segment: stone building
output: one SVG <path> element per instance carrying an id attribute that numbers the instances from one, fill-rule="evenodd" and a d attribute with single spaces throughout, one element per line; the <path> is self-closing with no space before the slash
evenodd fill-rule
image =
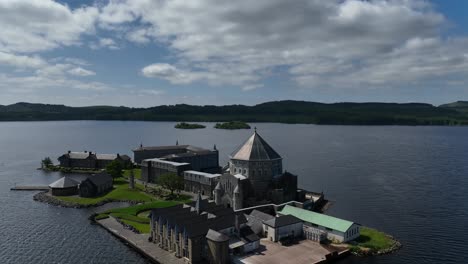
<path id="1" fill-rule="evenodd" d="M 132 162 L 130 157 L 126 155 L 114 154 L 101 154 L 90 152 L 75 152 L 69 151 L 58 158 L 61 167 L 76 168 L 99 169 L 103 169 L 110 163 L 115 160 L 121 162 L 124 167 L 131 166 Z"/>
<path id="2" fill-rule="evenodd" d="M 201 199 L 200 193 L 195 202 L 164 208 L 153 209 L 149 217 L 151 218 L 151 235 L 150 239 L 161 248 L 173 253 L 178 257 L 184 258 L 190 263 L 226 263 L 229 259 L 229 254 L 241 254 L 249 252 L 258 248 L 259 244 L 259 237 L 255 235 L 248 225 L 245 216 L 241 213 L 235 213 L 232 208 L 226 208 L 222 205 L 217 205 Z"/>
<path id="3" fill-rule="evenodd" d="M 213 193 L 216 204 L 224 204 L 225 206 L 232 207 L 237 210 L 245 207 L 268 203 L 281 203 L 294 200 L 304 200 L 303 194 L 297 190 L 297 176 L 287 172 L 283 172 L 282 161 L 282 157 L 255 131 L 253 135 L 246 140 L 230 157 L 227 172 L 223 173 Z"/>
<path id="4" fill-rule="evenodd" d="M 193 170 L 213 173 L 217 173 L 220 171 L 219 164 L 219 153 L 215 146 L 213 150 L 204 149 L 199 147 L 188 145 L 161 146 L 153 147 L 145 147 L 141 144 L 139 148 L 133 150 L 134 154 L 134 161 L 140 165 L 145 159 L 152 159 L 157 158 L 182 163 L 190 163 Z"/>
<path id="5" fill-rule="evenodd" d="M 360 236 L 360 225 L 347 220 L 342 219 L 331 216 L 310 211 L 288 205 L 286 205 L 282 210 L 278 212 L 278 215 L 283 216 L 290 215 L 302 220 L 303 222 L 303 232 L 306 239 L 317 241 L 323 241 L 325 238 L 339 243 L 346 242 L 356 239 Z"/>
<path id="6" fill-rule="evenodd" d="M 142 161 L 141 166 L 141 180 L 148 183 L 157 183 L 159 176 L 169 173 L 174 173 L 182 177 L 183 176 L 183 172 L 187 170 L 191 170 L 192 168 L 190 163 L 182 163 L 155 158 L 153 159 L 146 159 Z"/>
<path id="7" fill-rule="evenodd" d="M 79 182 L 76 181 L 67 176 L 65 176 L 54 182 L 49 185 L 50 190 L 52 195 L 57 196 L 65 196 L 76 195 L 78 191 L 78 188 Z"/>
<path id="8" fill-rule="evenodd" d="M 89 176 L 83 181 L 79 184 L 79 196 L 84 197 L 92 197 L 102 195 L 112 190 L 113 188 L 113 177 L 106 172 L 102 172 L 97 174 Z"/>
<path id="9" fill-rule="evenodd" d="M 277 242 L 283 239 L 288 238 L 297 238 L 302 237 L 303 221 L 291 215 L 283 215 L 264 221 L 265 232 L 265 236 L 271 241 Z"/>
<path id="10" fill-rule="evenodd" d="M 184 171 L 184 187 L 185 191 L 196 193 L 200 193 L 203 195 L 207 195 L 211 197 L 213 193 L 215 187 L 220 178 L 221 174 L 214 174 L 196 171 L 192 170 Z"/>
<path id="11" fill-rule="evenodd" d="M 207 246 L 207 259 L 210 264 L 225 264 L 230 263 L 229 244 L 229 237 L 221 233 L 211 229 L 210 228 L 206 236 Z"/>

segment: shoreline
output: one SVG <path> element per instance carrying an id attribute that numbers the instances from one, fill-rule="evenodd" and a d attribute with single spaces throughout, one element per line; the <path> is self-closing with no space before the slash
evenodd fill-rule
<path id="1" fill-rule="evenodd" d="M 40 202 L 51 205 L 64 208 L 70 208 L 81 209 L 99 207 L 109 203 L 118 202 L 128 203 L 132 205 L 136 205 L 142 202 L 127 200 L 120 200 L 106 199 L 99 202 L 95 204 L 81 204 L 64 201 L 52 196 L 48 194 L 50 192 L 46 191 L 42 191 L 34 195 L 33 198 L 34 201 Z"/>

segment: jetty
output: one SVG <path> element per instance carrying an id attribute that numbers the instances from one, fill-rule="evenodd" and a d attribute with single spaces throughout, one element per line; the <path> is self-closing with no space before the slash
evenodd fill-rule
<path id="1" fill-rule="evenodd" d="M 12 191 L 48 191 L 49 189 L 49 187 L 47 186 L 16 186 L 9 189 Z"/>
<path id="2" fill-rule="evenodd" d="M 95 221 L 97 223 L 113 235 L 123 241 L 129 246 L 145 257 L 151 262 L 156 264 L 161 263 L 186 264 L 183 258 L 177 258 L 174 254 L 170 252 L 160 248 L 156 245 L 148 241 L 149 234 L 137 234 L 130 230 L 126 229 L 116 220 L 111 216 L 108 218 Z"/>

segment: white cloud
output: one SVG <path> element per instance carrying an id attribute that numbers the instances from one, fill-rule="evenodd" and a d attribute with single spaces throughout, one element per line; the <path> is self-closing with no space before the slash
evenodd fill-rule
<path id="1" fill-rule="evenodd" d="M 98 42 L 91 42 L 90 44 L 90 48 L 93 49 L 108 48 L 114 50 L 120 49 L 116 42 L 113 39 L 109 38 L 99 38 Z"/>
<path id="2" fill-rule="evenodd" d="M 200 79 L 204 77 L 202 75 L 195 72 L 185 71 L 178 68 L 172 65 L 164 63 L 157 63 L 146 66 L 142 70 L 142 74 L 147 77 L 160 78 L 168 80 L 172 83 L 179 84 L 183 84 L 190 83 Z"/>
<path id="3" fill-rule="evenodd" d="M 76 76 L 91 76 L 96 75 L 96 73 L 92 71 L 84 69 L 80 67 L 76 67 L 76 68 L 71 69 L 67 72 L 69 73 Z"/>
<path id="4" fill-rule="evenodd" d="M 149 32 L 148 30 L 144 28 L 140 28 L 129 32 L 126 34 L 126 37 L 129 41 L 140 44 L 146 44 L 150 42 Z"/>
<path id="5" fill-rule="evenodd" d="M 0 1 L 0 23 L 1 27 L 0 42 L 0 50 L 14 52 L 31 52 L 49 50 L 61 46 L 66 46 L 79 44 L 81 35 L 87 33 L 94 33 L 94 25 L 99 13 L 97 7 L 83 7 L 72 10 L 67 6 L 50 0 L 18 0 L 14 1 Z"/>
<path id="6" fill-rule="evenodd" d="M 149 89 L 138 90 L 137 94 L 141 96 L 160 96 L 166 93 L 163 90 Z"/>
<path id="7" fill-rule="evenodd" d="M 82 90 L 103 91 L 112 90 L 113 88 L 103 83 L 99 82 L 84 82 L 77 80 L 67 78 L 63 76 L 40 75 L 20 76 L 13 76 L 4 74 L 0 74 L 0 90 L 5 91 L 15 92 L 19 91 L 26 92 L 37 92 L 37 90 L 43 90 L 55 88 L 61 88 L 59 89 L 68 88 Z"/>
<path id="8" fill-rule="evenodd" d="M 254 90 L 260 88 L 264 86 L 263 84 L 249 84 L 242 87 L 243 92 L 244 91 L 249 91 Z"/>
<path id="9" fill-rule="evenodd" d="M 37 56 L 33 56 L 17 55 L 11 53 L 3 52 L 0 51 L 0 65 L 15 66 L 13 67 L 24 68 L 38 68 L 46 65 L 47 63 L 41 58 Z"/>
<path id="10" fill-rule="evenodd" d="M 365 85 L 383 84 L 398 85 L 401 81 L 422 80 L 431 76 L 442 66 L 450 68 L 442 71 L 448 73 L 467 73 L 463 55 L 468 52 L 468 48 L 456 43 L 465 42 L 461 38 L 449 40 L 441 38 L 440 33 L 446 22 L 444 16 L 434 11 L 428 1 L 410 0 L 382 0 L 364 1 L 352 0 L 340 1 L 298 0 L 293 2 L 280 0 L 232 1 L 220 3 L 216 1 L 143 1 L 122 1 L 118 4 L 137 20 L 159 30 L 143 34 L 142 28 L 138 33 L 144 35 L 143 42 L 153 38 L 170 47 L 179 60 L 172 67 L 161 68 L 152 64 L 142 70 L 145 76 L 167 79 L 174 83 L 187 83 L 202 80 L 215 84 L 231 84 L 249 88 L 249 83 L 270 76 L 276 67 L 290 68 L 291 78 L 306 88 L 324 85 Z M 404 73 L 405 79 L 395 78 L 394 74 Z M 349 83 L 345 82 L 345 76 L 353 78 Z M 446 63 L 447 56 L 451 58 L 452 65 Z M 412 67 L 409 72 L 406 67 Z"/>

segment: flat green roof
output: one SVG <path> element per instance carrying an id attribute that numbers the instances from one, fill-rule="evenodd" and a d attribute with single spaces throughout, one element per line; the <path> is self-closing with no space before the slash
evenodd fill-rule
<path id="1" fill-rule="evenodd" d="M 349 221 L 330 216 L 299 208 L 288 205 L 286 205 L 282 210 L 277 213 L 284 215 L 292 215 L 306 222 L 307 222 L 328 228 L 342 232 L 346 232 L 354 223 Z"/>

